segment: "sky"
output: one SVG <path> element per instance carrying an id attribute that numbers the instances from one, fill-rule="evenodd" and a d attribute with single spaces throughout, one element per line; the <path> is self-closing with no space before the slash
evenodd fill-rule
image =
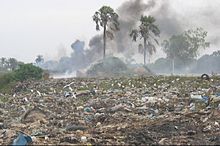
<path id="1" fill-rule="evenodd" d="M 104 5 L 108 5 L 115 9 L 116 9 L 126 0 L 0 0 L 0 57 L 13 57 L 25 62 L 33 62 L 37 55 L 41 54 L 47 58 L 55 58 L 60 55 L 57 54 L 67 54 L 71 51 L 70 46 L 76 39 L 84 40 L 88 44 L 89 40 L 95 35 L 99 33 L 95 29 L 95 25 L 91 18 L 94 12 Z M 214 9 L 220 6 L 220 1 L 216 0 L 169 0 L 172 2 L 172 6 L 178 15 L 193 18 L 195 22 L 204 17 L 197 17 L 194 13 L 204 13 L 204 15 L 216 15 L 216 19 L 210 19 L 210 22 L 217 24 L 219 19 L 218 13 L 210 13 L 209 9 Z M 210 31 L 216 32 L 218 28 L 214 28 Z M 204 9 L 208 11 L 199 11 Z M 215 11 L 219 13 L 219 10 Z M 208 25 L 210 23 L 204 23 Z"/>

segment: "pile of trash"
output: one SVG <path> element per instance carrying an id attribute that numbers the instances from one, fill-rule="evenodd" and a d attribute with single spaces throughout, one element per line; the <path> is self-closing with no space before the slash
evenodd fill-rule
<path id="1" fill-rule="evenodd" d="M 195 145 L 220 145 L 220 77 L 211 77 L 208 81 L 197 77 L 178 77 L 154 76 L 152 77 L 141 77 L 101 78 L 90 78 L 84 79 L 80 78 L 64 79 L 53 79 L 38 81 L 28 81 L 20 84 L 13 89 L 13 95 L 0 94 L 0 145 L 17 145 L 58 144 L 67 145 L 71 144 L 96 145 L 139 145 L 143 144 L 180 145 L 184 145 L 188 144 Z"/>

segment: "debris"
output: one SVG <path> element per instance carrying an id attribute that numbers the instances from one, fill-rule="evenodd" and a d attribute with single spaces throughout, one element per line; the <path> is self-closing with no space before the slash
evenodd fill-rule
<path id="1" fill-rule="evenodd" d="M 32 123 L 37 121 L 41 121 L 41 122 L 45 123 L 46 119 L 45 121 L 46 116 L 45 112 L 40 109 L 36 107 L 32 108 L 28 110 L 23 114 L 21 118 L 21 122 L 32 122 Z"/>
<path id="2" fill-rule="evenodd" d="M 214 125 L 218 127 L 220 126 L 218 122 L 214 122 L 216 123 Z"/>
<path id="3" fill-rule="evenodd" d="M 95 111 L 96 110 L 92 107 L 85 107 L 84 110 L 84 112 L 90 113 Z"/>
<path id="4" fill-rule="evenodd" d="M 81 138 L 81 142 L 85 143 L 86 141 L 87 143 L 87 137 L 83 136 Z"/>
<path id="5" fill-rule="evenodd" d="M 3 129 L 4 127 L 4 123 L 0 122 L 0 129 Z"/>
<path id="6" fill-rule="evenodd" d="M 59 144 L 64 145 L 68 145 L 73 144 L 78 145 L 82 144 L 103 145 L 156 145 L 160 144 L 167 145 L 198 145 L 202 144 L 213 145 L 219 144 L 220 116 L 220 98 L 217 93 L 220 93 L 220 79 L 217 75 L 212 82 L 203 81 L 197 77 L 154 76 L 152 77 L 139 77 L 97 78 L 82 78 L 52 79 L 37 81 L 26 81 L 20 84 L 21 90 L 17 91 L 15 96 L 4 94 L 0 94 L 0 105 L 0 144 L 5 145 L 12 144 L 13 140 L 17 138 L 16 133 L 21 130 L 32 138 L 32 145 L 38 145 L 42 144 L 51 145 Z M 41 97 L 37 92 L 41 92 Z M 67 98 L 64 95 L 66 92 Z M 75 95 L 76 98 L 71 98 Z"/>
<path id="7" fill-rule="evenodd" d="M 206 126 L 205 129 L 204 127 L 202 131 L 204 132 L 208 132 L 211 131 L 212 126 L 210 125 Z"/>
<path id="8" fill-rule="evenodd" d="M 65 90 L 64 95 L 65 98 L 71 97 L 75 97 L 74 96 L 71 92 L 66 92 Z"/>
<path id="9" fill-rule="evenodd" d="M 189 108 L 191 111 L 195 111 L 196 110 L 196 106 L 195 103 L 190 103 Z"/>
<path id="10" fill-rule="evenodd" d="M 202 74 L 201 79 L 204 80 L 208 80 L 209 82 L 210 78 L 209 75 L 205 74 Z"/>
<path id="11" fill-rule="evenodd" d="M 169 140 L 167 138 L 163 138 L 157 143 L 160 145 L 165 145 L 167 140 Z"/>
<path id="12" fill-rule="evenodd" d="M 116 105 L 110 109 L 110 112 L 116 112 L 126 110 L 124 105 L 120 104 L 118 105 Z"/>
<path id="13" fill-rule="evenodd" d="M 60 143 L 62 143 L 66 142 L 71 144 L 75 144 L 79 143 L 79 140 L 76 138 L 72 136 L 68 136 L 64 137 L 60 139 Z"/>
<path id="14" fill-rule="evenodd" d="M 64 86 L 63 89 L 68 88 L 66 87 L 71 87 L 72 84 L 74 84 L 74 82 L 71 82 L 71 83 Z"/>
<path id="15" fill-rule="evenodd" d="M 43 137 L 41 136 L 46 137 L 44 136 L 48 135 L 48 133 L 43 131 L 33 131 L 33 134 L 32 132 L 31 136 L 38 137 Z"/>
<path id="16" fill-rule="evenodd" d="M 31 143 L 32 142 L 32 138 L 31 137 L 24 134 L 20 132 L 19 131 L 18 136 L 17 138 L 13 140 L 13 144 L 11 145 L 27 145 Z"/>
<path id="17" fill-rule="evenodd" d="M 101 124 L 99 121 L 96 125 L 96 127 L 100 126 Z"/>
<path id="18" fill-rule="evenodd" d="M 204 100 L 205 100 L 205 97 L 204 99 L 202 95 L 191 95 L 191 99 Z"/>
<path id="19" fill-rule="evenodd" d="M 89 96 L 91 92 L 92 91 L 87 90 L 83 91 L 77 92 L 76 97 Z"/>
<path id="20" fill-rule="evenodd" d="M 188 133 L 186 134 L 191 136 L 196 134 L 196 131 L 190 130 L 187 132 Z"/>
<path id="21" fill-rule="evenodd" d="M 70 125 L 66 127 L 66 130 L 69 131 L 75 131 L 79 130 L 83 131 L 87 129 L 86 127 L 79 125 Z"/>
<path id="22" fill-rule="evenodd" d="M 38 95 L 41 96 L 42 96 L 40 92 L 41 91 L 37 91 Z"/>

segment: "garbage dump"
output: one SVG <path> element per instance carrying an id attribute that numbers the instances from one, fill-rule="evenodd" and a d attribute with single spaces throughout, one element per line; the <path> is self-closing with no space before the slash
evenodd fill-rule
<path id="1" fill-rule="evenodd" d="M 87 78 L 53 79 L 37 81 L 26 81 L 16 86 L 19 90 L 13 88 L 15 94 L 11 95 L 5 94 L 0 94 L 0 145 L 36 145 L 40 144 L 53 145 L 57 144 L 66 145 L 74 144 L 81 145 L 144 145 L 148 144 L 173 145 L 220 145 L 220 77 L 210 77 L 210 80 L 204 80 L 199 77 L 186 77 L 174 76 L 170 77 L 162 76 L 153 76 L 151 77 L 136 77 L 128 78 L 124 77 L 116 78 Z"/>

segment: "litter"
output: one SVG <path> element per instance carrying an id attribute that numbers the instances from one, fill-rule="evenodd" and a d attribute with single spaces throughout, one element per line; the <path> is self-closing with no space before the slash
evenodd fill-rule
<path id="1" fill-rule="evenodd" d="M 14 140 L 12 145 L 27 145 L 31 143 L 32 142 L 32 138 L 31 137 L 19 132 L 18 135 L 19 136 L 15 139 Z"/>
<path id="2" fill-rule="evenodd" d="M 217 137 L 219 133 L 220 109 L 219 87 L 220 77 L 215 77 L 212 82 L 204 81 L 197 77 L 180 77 L 156 76 L 154 77 L 108 78 L 84 78 L 52 79 L 36 81 L 26 81 L 20 84 L 22 90 L 16 91 L 16 96 L 4 94 L 0 94 L 0 112 L 0 145 L 7 145 L 21 141 L 27 145 L 39 145 L 43 144 L 50 145 L 68 145 L 73 144 L 80 145 L 84 144 L 99 145 L 156 145 L 160 143 L 166 145 L 171 145 L 202 144 L 213 145 L 218 144 Z M 20 135 L 16 135 L 19 130 L 23 131 Z M 40 90 L 41 96 L 36 92 Z M 29 136 L 23 133 L 29 133 Z M 209 105 L 206 104 L 209 100 Z M 32 140 L 29 139 L 30 135 Z"/>

